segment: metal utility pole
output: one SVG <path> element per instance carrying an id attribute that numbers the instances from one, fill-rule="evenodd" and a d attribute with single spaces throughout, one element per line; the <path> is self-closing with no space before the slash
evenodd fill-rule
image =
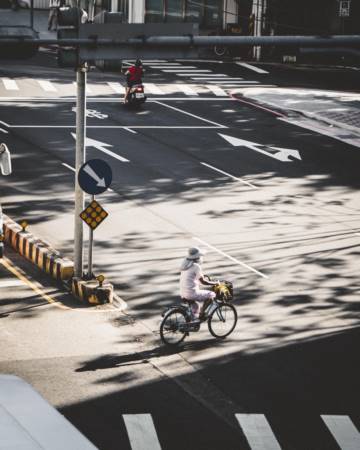
<path id="1" fill-rule="evenodd" d="M 257 37 L 262 35 L 262 23 L 264 0 L 253 0 L 252 14 L 253 14 L 255 18 L 254 21 L 254 37 Z M 261 57 L 261 47 L 257 46 L 253 48 L 253 56 L 256 61 L 259 61 Z"/>
<path id="2" fill-rule="evenodd" d="M 78 182 L 78 172 L 80 168 L 85 162 L 85 150 L 86 128 L 86 96 L 87 66 L 77 68 L 77 93 L 76 116 L 76 144 L 75 173 L 75 218 L 74 241 L 74 273 L 75 277 L 83 277 L 83 222 L 80 217 L 80 215 L 84 208 L 84 193 Z"/>

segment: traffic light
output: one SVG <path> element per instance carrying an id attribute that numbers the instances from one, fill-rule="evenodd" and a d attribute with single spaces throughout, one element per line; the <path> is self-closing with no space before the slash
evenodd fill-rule
<path id="1" fill-rule="evenodd" d="M 58 39 L 77 39 L 79 36 L 79 29 L 81 21 L 82 12 L 80 8 L 76 7 L 61 7 L 58 12 L 58 31 L 57 35 Z M 58 49 L 58 65 L 61 67 L 71 67 L 75 68 L 79 66 L 80 63 L 79 58 L 79 50 L 77 45 L 65 47 L 59 46 Z"/>

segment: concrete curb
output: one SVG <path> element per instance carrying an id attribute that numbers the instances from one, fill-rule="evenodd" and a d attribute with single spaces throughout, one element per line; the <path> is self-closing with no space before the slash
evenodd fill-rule
<path id="1" fill-rule="evenodd" d="M 64 283 L 64 286 L 72 292 L 73 296 L 82 302 L 91 305 L 98 305 L 108 303 L 113 303 L 114 295 L 114 289 L 112 284 L 108 283 L 99 283 L 97 279 L 89 280 L 84 280 L 74 277 L 74 264 L 71 260 L 61 257 L 60 253 L 54 249 L 46 242 L 36 237 L 6 215 L 4 215 L 4 234 L 5 242 L 12 246 L 15 251 L 37 266 L 41 270 L 46 273 L 59 282 Z M 125 305 L 121 305 L 122 310 Z"/>
<path id="2" fill-rule="evenodd" d="M 338 128 L 344 129 L 360 135 L 358 128 L 353 126 L 324 117 L 319 114 L 301 110 L 284 108 L 274 103 L 256 99 L 252 97 L 244 95 L 243 93 L 234 91 L 232 95 L 236 98 L 238 96 L 245 100 L 250 104 L 253 104 L 254 107 L 258 106 L 264 109 L 268 108 L 272 108 L 274 110 L 269 112 L 284 114 L 282 115 L 292 118 L 297 115 L 328 124 L 328 125 L 335 126 Z"/>
<path id="3" fill-rule="evenodd" d="M 9 216 L 4 215 L 4 232 L 5 242 L 9 243 L 14 249 L 18 253 L 23 256 L 58 281 L 68 281 L 73 277 L 74 271 L 74 266 L 73 262 L 66 258 L 62 258 L 58 251 L 54 250 L 48 243 L 36 237 L 29 232 L 25 230 L 18 224 L 8 217 Z"/>
<path id="4" fill-rule="evenodd" d="M 78 278 L 72 278 L 71 289 L 74 296 L 75 296 L 83 302 L 92 305 L 96 305 L 108 303 L 113 303 L 114 293 L 113 286 L 109 283 L 104 284 L 100 286 L 97 280 L 82 280 Z"/>

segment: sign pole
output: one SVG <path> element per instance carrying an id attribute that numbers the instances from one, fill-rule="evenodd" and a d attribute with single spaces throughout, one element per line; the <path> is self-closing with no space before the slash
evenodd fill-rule
<path id="1" fill-rule="evenodd" d="M 86 89 L 87 67 L 79 67 L 77 70 L 77 89 L 76 124 L 76 138 L 75 177 L 75 218 L 74 241 L 74 276 L 80 278 L 83 276 L 83 223 L 80 217 L 81 212 L 84 208 L 84 193 L 79 184 L 78 179 L 78 173 L 85 160 L 86 117 Z"/>
<path id="2" fill-rule="evenodd" d="M 92 279 L 93 271 L 93 233 L 94 231 L 92 227 L 89 227 L 89 240 L 88 259 L 88 279 Z M 91 197 L 91 201 L 92 203 L 95 199 L 95 197 L 93 194 Z"/>

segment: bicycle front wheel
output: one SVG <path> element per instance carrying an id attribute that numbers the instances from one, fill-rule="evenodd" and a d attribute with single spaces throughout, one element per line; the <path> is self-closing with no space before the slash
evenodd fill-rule
<path id="1" fill-rule="evenodd" d="M 171 346 L 175 346 L 181 343 L 185 338 L 187 333 L 186 328 L 187 319 L 184 311 L 180 309 L 172 309 L 167 313 L 166 313 L 161 323 L 160 328 L 160 333 L 161 339 L 164 344 Z"/>
<path id="2" fill-rule="evenodd" d="M 211 315 L 208 320 L 208 327 L 210 332 L 214 337 L 218 338 L 223 339 L 230 335 L 233 331 L 237 323 L 237 312 L 234 306 L 230 304 L 226 303 L 222 303 L 215 309 Z"/>

